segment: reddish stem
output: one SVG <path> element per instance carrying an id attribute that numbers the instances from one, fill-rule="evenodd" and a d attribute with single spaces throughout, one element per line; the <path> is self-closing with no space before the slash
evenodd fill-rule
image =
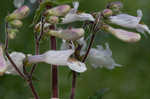
<path id="1" fill-rule="evenodd" d="M 74 99 L 75 95 L 76 82 L 77 74 L 74 70 L 73 72 L 72 85 L 72 87 L 70 99 Z M 82 62 L 85 62 L 88 56 L 90 50 L 94 41 L 95 35 L 93 32 L 90 42 L 90 43 L 84 57 L 83 56 Z"/>
<path id="2" fill-rule="evenodd" d="M 58 98 L 58 70 L 56 65 L 52 65 L 52 69 L 51 67 L 52 73 L 52 98 Z M 53 36 L 51 36 L 50 38 L 51 44 L 50 42 L 51 46 L 50 44 L 52 50 L 56 50 L 56 38 Z M 53 25 L 49 28 L 51 29 L 55 29 L 55 26 Z"/>
<path id="3" fill-rule="evenodd" d="M 75 71 L 71 72 L 73 73 L 72 83 L 72 87 L 70 99 L 74 99 L 75 95 L 76 82 L 76 76 L 77 76 Z"/>

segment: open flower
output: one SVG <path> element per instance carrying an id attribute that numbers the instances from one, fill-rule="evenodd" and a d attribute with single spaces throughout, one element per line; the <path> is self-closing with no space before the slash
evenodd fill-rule
<path id="1" fill-rule="evenodd" d="M 126 14 L 121 14 L 114 16 L 109 17 L 111 23 L 119 25 L 126 28 L 130 28 L 135 29 L 139 32 L 143 33 L 148 32 L 150 35 L 150 30 L 149 29 L 146 25 L 142 24 L 140 24 L 141 19 L 143 15 L 141 10 L 137 10 L 137 17 Z"/>
<path id="2" fill-rule="evenodd" d="M 64 24 L 73 22 L 78 21 L 86 21 L 86 20 L 90 21 L 94 21 L 95 20 L 93 16 L 91 14 L 85 13 L 77 13 L 78 8 L 79 4 L 79 2 L 73 2 L 73 4 L 74 8 L 72 9 L 71 10 L 63 19 L 62 22 Z"/>
<path id="3" fill-rule="evenodd" d="M 84 35 L 84 31 L 85 32 L 83 28 L 72 28 L 72 29 L 58 30 L 48 30 L 47 34 L 58 37 L 65 40 L 76 40 L 80 38 Z"/>
<path id="4" fill-rule="evenodd" d="M 10 55 L 11 58 L 21 72 L 23 72 L 23 61 L 25 58 L 25 54 L 24 54 L 20 52 L 12 52 Z M 8 74 L 18 75 L 18 73 L 12 65 L 10 61 L 8 59 L 7 62 L 7 69 L 5 73 Z"/>
<path id="5" fill-rule="evenodd" d="M 94 68 L 101 67 L 101 68 L 104 67 L 108 69 L 113 69 L 117 66 L 118 67 L 122 66 L 120 65 L 115 63 L 115 62 L 112 57 L 112 51 L 110 49 L 108 44 L 107 43 L 105 44 L 106 48 L 105 50 L 102 46 L 98 45 L 100 46 L 97 46 L 97 48 L 92 48 L 89 53 L 88 59 L 90 63 Z"/>
<path id="6" fill-rule="evenodd" d="M 7 67 L 5 59 L 3 55 L 3 52 L 2 45 L 0 45 L 0 75 L 4 75 L 3 74 L 6 70 Z"/>
<path id="7" fill-rule="evenodd" d="M 80 62 L 79 61 L 75 59 L 70 57 L 74 52 L 74 50 L 70 50 L 72 49 L 68 50 L 62 50 L 58 51 L 52 50 L 48 51 L 43 54 L 39 55 L 28 56 L 27 58 L 27 62 L 30 63 L 34 63 L 43 62 L 54 65 L 68 66 L 71 70 L 78 72 L 82 72 L 86 71 L 86 67 L 84 63 Z"/>

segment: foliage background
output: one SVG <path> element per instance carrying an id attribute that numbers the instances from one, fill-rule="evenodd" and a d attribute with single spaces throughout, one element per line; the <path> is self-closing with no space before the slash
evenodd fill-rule
<path id="1" fill-rule="evenodd" d="M 88 99 L 88 97 L 94 94 L 97 90 L 104 88 L 110 88 L 109 92 L 104 95 L 103 99 L 150 99 L 150 73 L 149 75 L 150 69 L 150 38 L 149 34 L 146 39 L 143 35 L 141 42 L 139 42 L 134 44 L 130 44 L 122 42 L 111 35 L 104 33 L 98 33 L 96 40 L 95 45 L 100 44 L 104 44 L 104 42 L 108 42 L 113 52 L 113 56 L 117 63 L 124 65 L 122 68 L 117 68 L 113 70 L 101 69 L 94 69 L 88 66 L 88 71 L 82 74 L 78 79 L 78 85 L 76 91 L 76 99 Z M 5 75 L 0 78 L 0 99 L 31 99 L 32 95 L 29 88 L 23 80 L 16 76 L 9 75 Z M 34 49 L 33 30 L 28 26 L 32 23 L 33 13 L 29 17 L 24 20 L 24 25 L 21 30 L 17 35 L 16 39 L 10 41 L 9 51 L 20 51 L 26 53 L 34 53 Z M 34 76 L 39 80 L 33 82 L 39 94 L 41 99 L 46 99 L 50 98 L 50 93 L 51 95 L 50 88 L 50 66 L 46 64 L 42 63 L 37 67 Z M 142 20 L 150 27 L 150 0 L 122 0 L 124 4 L 124 8 L 123 11 L 136 16 L 136 10 L 140 8 L 143 11 L 144 15 Z M 70 91 L 71 85 L 71 78 L 68 77 L 69 70 L 68 68 L 60 67 L 59 70 L 59 77 L 60 95 L 60 99 L 68 99 Z M 4 18 L 8 13 L 13 11 L 14 7 L 12 3 L 13 0 L 1 0 L 0 3 L 0 42 L 4 44 Z M 91 11 L 93 12 L 102 10 L 105 6 L 110 0 L 80 0 L 80 10 Z M 47 50 L 49 45 L 48 40 L 44 39 L 41 43 L 41 53 Z M 26 0 L 27 5 L 28 4 L 28 0 Z"/>

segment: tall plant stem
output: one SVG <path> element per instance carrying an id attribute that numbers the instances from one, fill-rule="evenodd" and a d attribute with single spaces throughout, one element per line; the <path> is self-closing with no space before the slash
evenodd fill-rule
<path id="1" fill-rule="evenodd" d="M 76 82 L 77 74 L 74 70 L 73 72 L 73 76 L 72 80 L 73 78 L 72 83 L 72 87 L 70 99 L 74 99 L 75 95 Z M 88 56 L 90 50 L 94 41 L 95 35 L 97 33 L 93 33 L 91 38 L 90 43 L 86 52 L 82 60 L 82 62 L 85 62 Z"/>
<path id="2" fill-rule="evenodd" d="M 6 21 L 5 30 L 5 53 L 8 59 L 16 71 L 20 76 L 21 77 L 26 81 L 28 82 L 29 86 L 31 89 L 32 93 L 35 98 L 35 99 L 39 99 L 38 95 L 37 94 L 33 85 L 31 76 L 27 75 L 26 76 L 27 73 L 27 71 L 25 75 L 24 73 L 21 72 L 13 60 L 10 56 L 7 50 L 8 48 L 9 37 L 8 36 L 8 24 Z M 24 66 L 23 65 L 23 67 L 24 67 Z"/>
<path id="3" fill-rule="evenodd" d="M 52 65 L 51 71 L 52 73 L 52 98 L 58 98 L 58 70 L 56 65 Z M 53 36 L 51 36 L 50 39 L 50 45 L 52 50 L 56 50 L 56 38 Z M 53 25 L 49 28 L 51 29 L 55 29 L 55 26 Z"/>

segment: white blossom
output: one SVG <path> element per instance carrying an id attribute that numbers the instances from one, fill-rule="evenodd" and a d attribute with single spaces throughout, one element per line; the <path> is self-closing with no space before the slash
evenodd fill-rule
<path id="1" fill-rule="evenodd" d="M 6 61 L 3 55 L 4 53 L 3 52 L 2 45 L 0 45 L 0 75 L 4 75 L 3 74 L 6 70 L 7 66 Z"/>
<path id="2" fill-rule="evenodd" d="M 140 24 L 140 22 L 142 18 L 143 15 L 141 10 L 137 10 L 137 17 L 126 14 L 121 14 L 114 16 L 109 17 L 109 18 L 111 22 L 111 23 L 119 25 L 126 28 L 136 29 L 137 31 L 143 33 L 148 32 L 150 35 L 150 30 L 149 29 L 146 25 L 142 24 Z"/>
<path id="3" fill-rule="evenodd" d="M 97 48 L 92 48 L 89 53 L 88 59 L 90 63 L 94 68 L 101 67 L 101 68 L 104 67 L 108 69 L 113 69 L 117 66 L 118 67 L 122 66 L 120 65 L 115 63 L 115 62 L 112 57 L 112 51 L 110 49 L 108 44 L 107 43 L 105 44 L 106 48 L 105 50 L 101 45 L 97 46 Z"/>
<path id="4" fill-rule="evenodd" d="M 62 23 L 64 24 L 73 22 L 78 21 L 87 21 L 85 20 L 91 21 L 95 21 L 94 17 L 90 14 L 86 13 L 77 13 L 78 8 L 79 6 L 79 2 L 73 2 L 73 4 L 74 8 L 72 9 L 71 10 L 63 19 L 62 17 Z"/>
<path id="5" fill-rule="evenodd" d="M 67 50 L 59 50 L 61 51 L 51 50 L 44 53 L 45 54 L 37 55 L 29 56 L 28 58 L 28 62 L 30 63 L 34 63 L 43 62 L 54 65 L 67 66 L 72 70 L 78 72 L 84 72 L 86 69 L 86 67 L 84 63 L 77 61 L 79 60 L 73 59 L 70 57 L 74 52 L 74 50 L 70 49 Z"/>
<path id="6" fill-rule="evenodd" d="M 23 72 L 23 61 L 25 58 L 25 54 L 24 54 L 20 52 L 12 52 L 10 55 L 11 58 L 21 72 Z M 18 72 L 16 72 L 15 68 L 14 68 L 9 60 L 7 60 L 7 69 L 5 73 L 8 74 L 18 75 Z"/>

